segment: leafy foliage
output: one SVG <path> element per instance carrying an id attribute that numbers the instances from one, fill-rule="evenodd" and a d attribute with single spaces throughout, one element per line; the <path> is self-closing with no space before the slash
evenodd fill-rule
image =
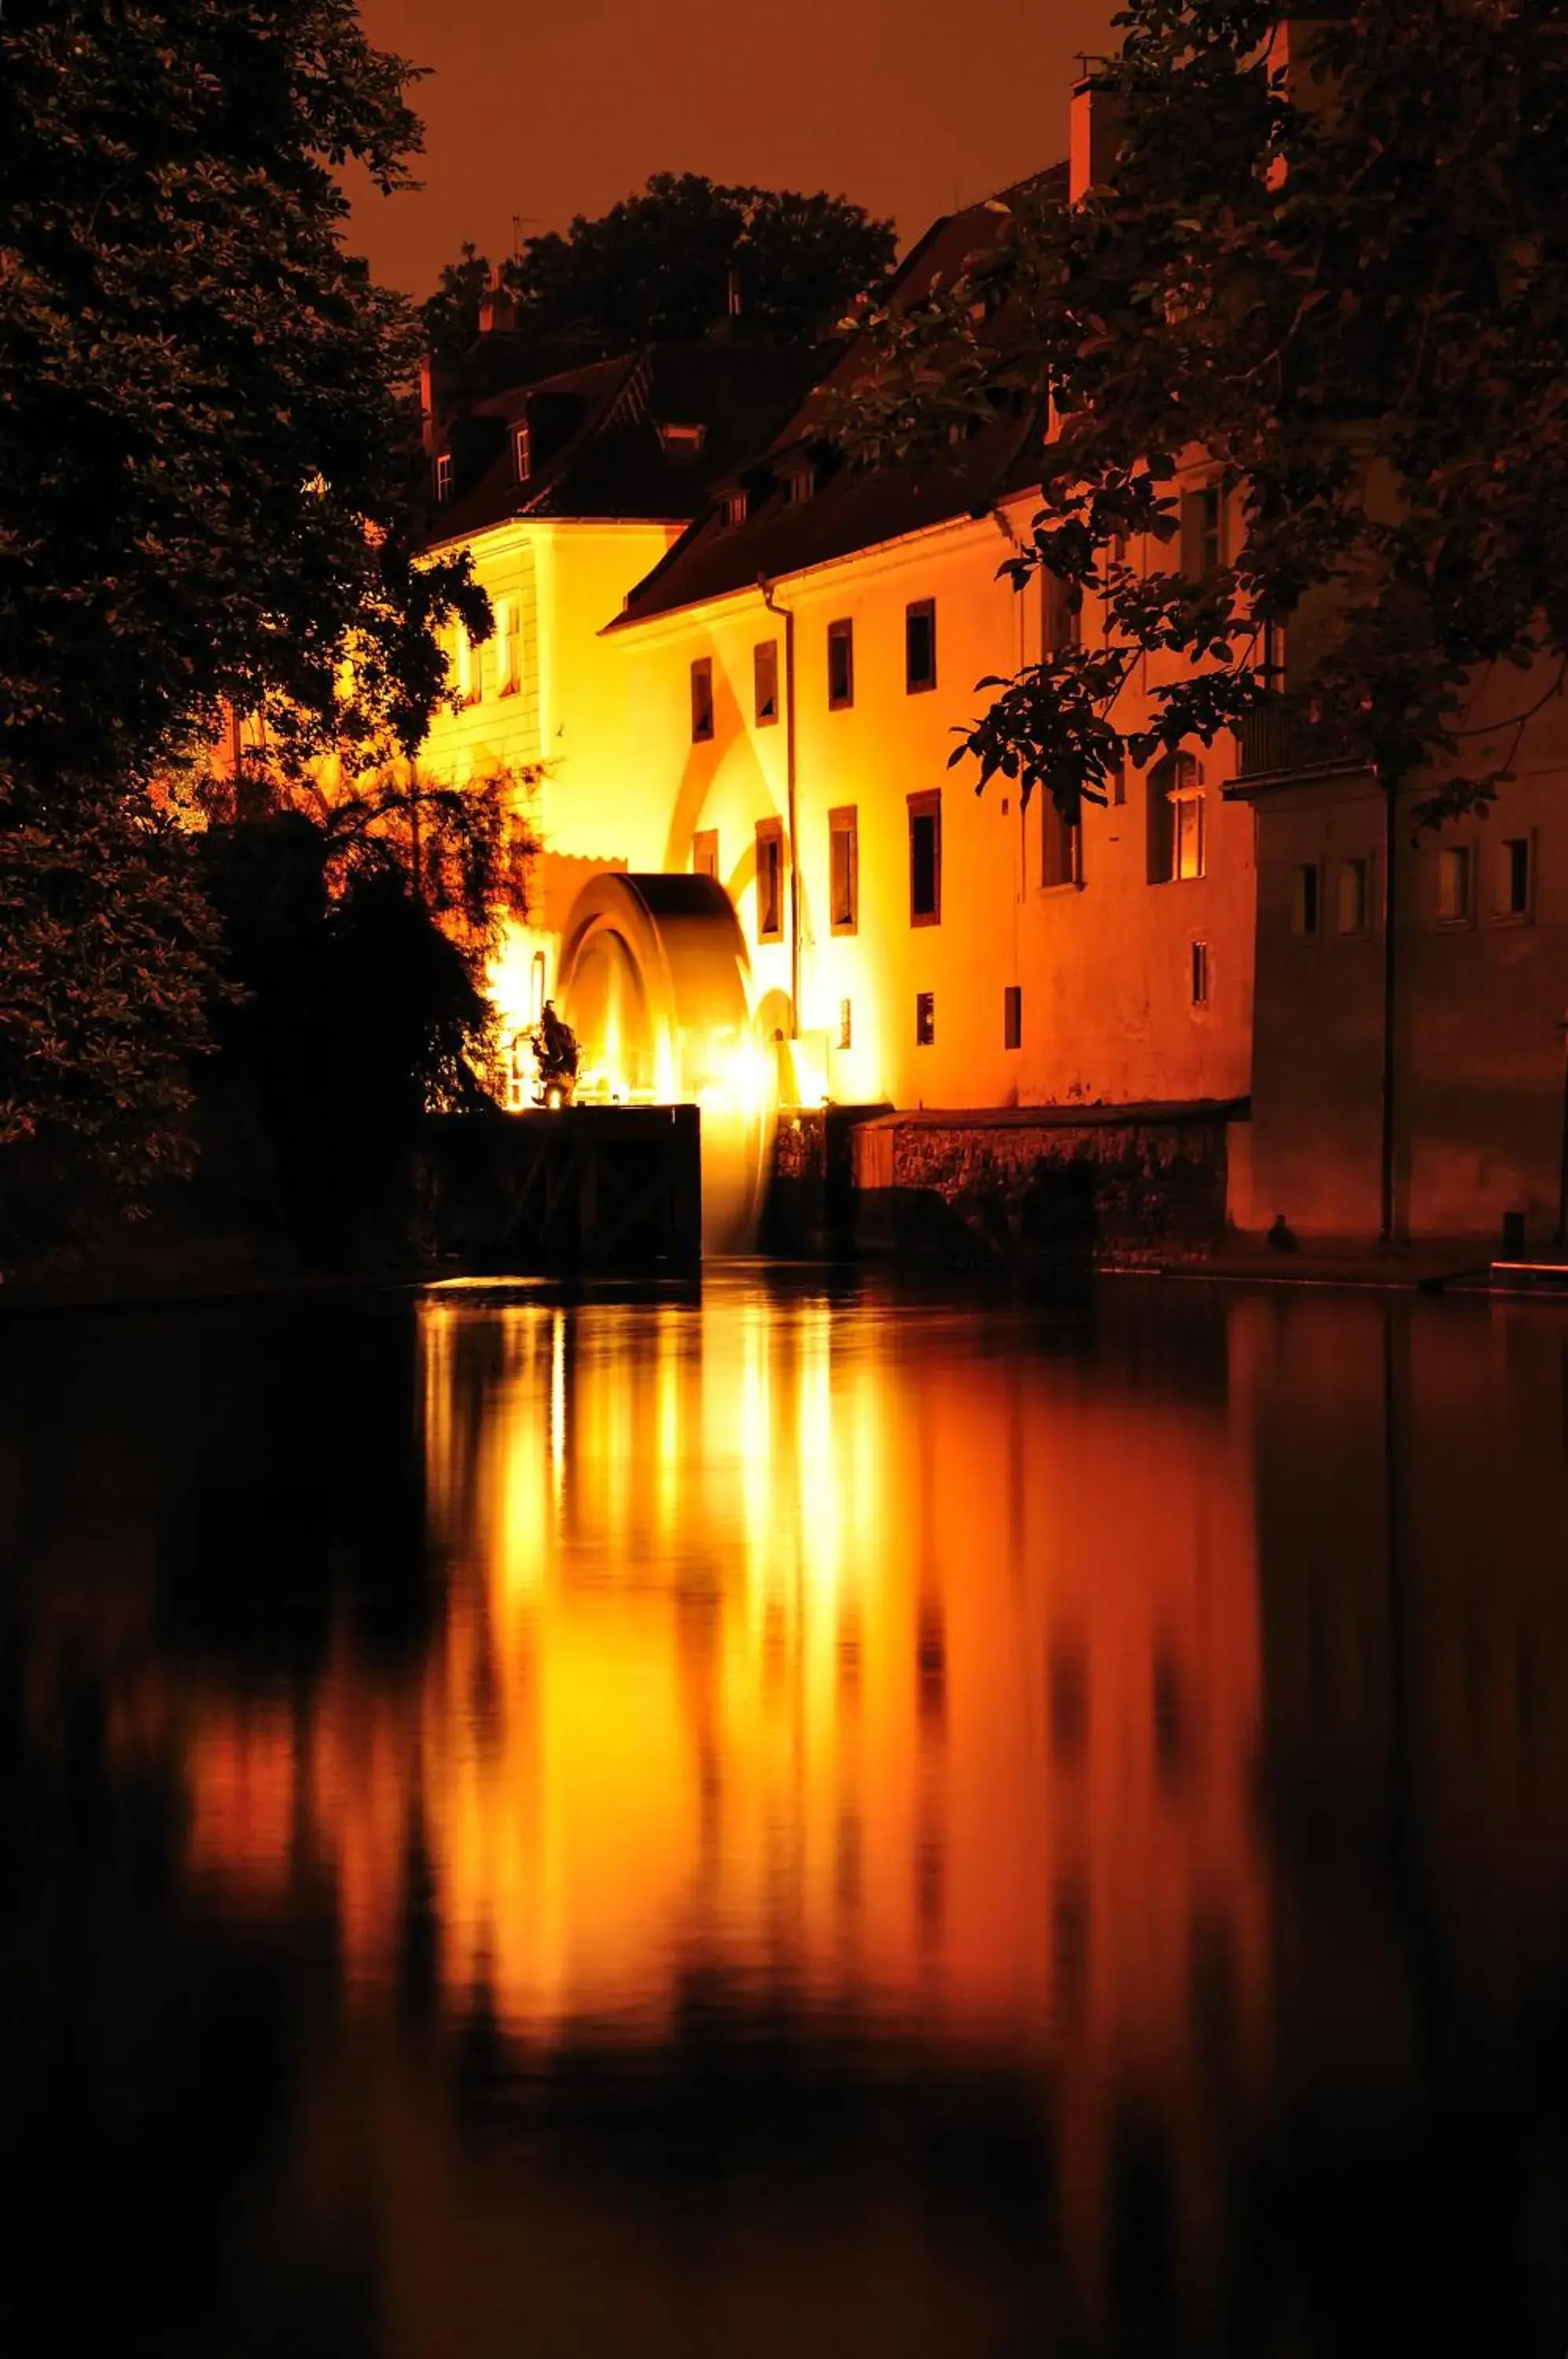
<path id="1" fill-rule="evenodd" d="M 475 1073 L 489 1018 L 472 951 L 453 941 L 418 895 L 396 842 L 289 809 L 213 828 L 199 840 L 206 888 L 223 926 L 221 969 L 233 989 L 217 999 L 211 1015 L 217 1052 L 201 1075 L 203 1123 L 232 1167 L 246 1141 L 259 1141 L 276 1182 L 278 1208 L 302 1258 L 316 1266 L 397 1258 L 408 1251 L 412 1213 L 412 1156 L 428 1107 L 487 1103 Z"/>
<path id="2" fill-rule="evenodd" d="M 553 232 L 528 240 L 520 255 L 501 266 L 501 283 L 516 298 L 521 327 L 539 332 L 577 332 L 617 350 L 651 339 L 702 340 L 729 315 L 732 272 L 746 326 L 784 343 L 810 343 L 826 335 L 853 301 L 887 274 L 895 251 L 894 228 L 841 197 L 719 185 L 699 175 L 660 174 L 596 220 L 578 215 L 565 234 Z M 464 350 L 477 332 L 479 305 L 489 277 L 489 263 L 467 244 L 421 312 L 434 350 L 452 354 Z"/>
<path id="3" fill-rule="evenodd" d="M 67 1131 L 126 1174 L 158 1156 L 179 1094 L 174 1059 L 195 1039 L 196 961 L 211 934 L 189 864 L 175 858 L 151 782 L 232 705 L 267 715 L 272 744 L 296 764 L 330 745 L 353 762 L 418 743 L 447 685 L 436 629 L 453 611 L 482 638 L 489 614 L 466 565 L 419 563 L 408 523 L 408 385 L 421 338 L 413 313 L 343 251 L 339 165 L 357 158 L 385 191 L 405 186 L 419 128 L 405 100 L 409 69 L 365 43 L 352 0 L 8 0 L 0 25 L 0 853 L 21 961 L 9 961 L 0 1014 L 10 1136 Z"/>
<path id="4" fill-rule="evenodd" d="M 1007 397 L 1038 408 L 1042 506 L 1012 573 L 1019 585 L 1039 570 L 1083 592 L 1104 616 L 1104 645 L 1068 645 L 1014 681 L 965 738 L 983 768 L 1045 787 L 1073 818 L 1125 748 L 1137 762 L 1193 737 L 1206 743 L 1281 687 L 1269 659 L 1270 628 L 1284 628 L 1290 677 L 1339 748 L 1371 765 L 1388 786 L 1419 777 L 1431 820 L 1487 797 L 1508 765 L 1482 773 L 1465 756 L 1477 691 L 1499 665 L 1530 674 L 1517 701 L 1516 730 L 1563 684 L 1568 636 L 1568 41 L 1555 0 L 1364 0 L 1295 20 L 1288 58 L 1281 10 L 1243 0 L 1128 0 L 1120 56 L 1103 71 L 1094 103 L 1116 110 L 1115 173 L 1074 207 L 1051 191 L 1016 205 L 1000 241 L 932 299 L 878 315 L 851 439 L 910 451 Z M 1199 462 L 1214 470 L 1228 520 L 1228 560 L 1206 569 L 1182 549 L 1179 478 Z M 1149 713 L 1135 726 L 1121 720 L 1128 679 L 1148 659 Z"/>

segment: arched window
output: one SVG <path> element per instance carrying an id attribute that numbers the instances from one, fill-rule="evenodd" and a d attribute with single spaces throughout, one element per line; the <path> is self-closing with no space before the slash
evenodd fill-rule
<path id="1" fill-rule="evenodd" d="M 1205 842 L 1203 771 L 1192 755 L 1181 751 L 1167 756 L 1148 773 L 1149 878 L 1154 884 L 1201 877 L 1205 874 Z"/>

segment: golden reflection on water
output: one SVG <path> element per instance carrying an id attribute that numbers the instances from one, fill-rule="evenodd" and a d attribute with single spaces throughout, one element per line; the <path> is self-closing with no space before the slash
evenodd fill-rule
<path id="1" fill-rule="evenodd" d="M 1033 2060 L 1054 2076 L 1063 2201 L 1088 2228 L 1117 2092 L 1198 2129 L 1216 2071 L 1236 2097 L 1262 2070 L 1269 1933 L 1265 1871 L 1254 1821 L 1261 1680 L 1249 1440 L 1219 1391 L 1091 1383 L 1071 1364 L 987 1343 L 985 1322 L 909 1310 L 833 1310 L 720 1284 L 698 1306 L 487 1306 L 434 1296 L 420 1313 L 428 1532 L 447 1591 L 436 1636 L 403 1693 L 337 1649 L 305 1724 L 230 1706 L 191 1740 L 194 1855 L 260 1896 L 283 1876 L 302 1811 L 335 1868 L 348 1972 L 366 1997 L 388 1980 L 415 1844 L 433 1886 L 441 1988 L 454 2012 L 482 1999 L 514 2031 L 545 2040 L 573 2021 L 657 2038 L 696 1969 L 759 1991 L 782 1985 L 866 2024 Z M 1203 2169 L 1181 2174 L 1200 2212 Z"/>

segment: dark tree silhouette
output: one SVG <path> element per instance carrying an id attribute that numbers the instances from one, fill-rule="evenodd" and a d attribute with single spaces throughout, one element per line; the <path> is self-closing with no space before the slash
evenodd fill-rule
<path id="1" fill-rule="evenodd" d="M 661 174 L 597 219 L 578 216 L 565 234 L 551 232 L 528 241 L 520 255 L 501 265 L 501 282 L 517 299 L 520 326 L 544 333 L 574 332 L 617 349 L 652 339 L 700 340 L 723 324 L 737 303 L 746 329 L 784 343 L 811 343 L 829 333 L 852 303 L 886 276 L 895 251 L 894 227 L 842 197 L 718 185 L 699 175 Z M 477 332 L 480 302 L 490 274 L 487 260 L 468 245 L 421 311 L 433 349 L 449 354 L 463 350 Z"/>

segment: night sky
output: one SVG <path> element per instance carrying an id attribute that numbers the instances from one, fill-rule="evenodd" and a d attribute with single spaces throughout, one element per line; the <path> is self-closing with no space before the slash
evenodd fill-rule
<path id="1" fill-rule="evenodd" d="M 428 128 L 422 193 L 385 202 L 371 193 L 356 205 L 354 240 L 384 279 L 422 295 L 466 236 L 495 257 L 510 248 L 514 213 L 525 216 L 523 235 L 602 212 L 658 170 L 695 170 L 718 179 L 841 192 L 896 220 L 906 242 L 958 199 L 969 201 L 1066 154 L 1066 105 L 1076 51 L 1105 49 L 1115 0 L 1004 0 L 985 9 L 958 0 L 799 0 L 784 12 L 714 0 L 361 0 L 370 38 L 436 71 L 415 95 Z"/>

